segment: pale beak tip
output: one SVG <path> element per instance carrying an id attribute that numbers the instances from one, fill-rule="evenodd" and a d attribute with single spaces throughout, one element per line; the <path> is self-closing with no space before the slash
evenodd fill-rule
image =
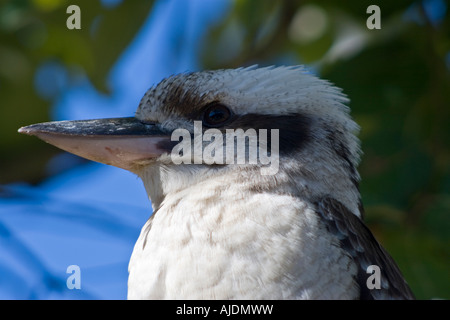
<path id="1" fill-rule="evenodd" d="M 18 133 L 27 134 L 31 134 L 31 129 L 30 131 L 29 127 L 25 126 L 27 127 L 22 127 L 18 129 Z"/>
<path id="2" fill-rule="evenodd" d="M 25 126 L 18 129 L 18 133 L 29 135 L 38 135 L 36 134 L 42 131 L 35 125 L 28 125 L 30 126 Z"/>

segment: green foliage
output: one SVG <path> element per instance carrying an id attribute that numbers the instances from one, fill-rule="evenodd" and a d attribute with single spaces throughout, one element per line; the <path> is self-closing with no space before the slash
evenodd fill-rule
<path id="1" fill-rule="evenodd" d="M 141 0 L 123 1 L 116 6 L 108 8 L 101 5 L 100 1 L 32 0 L 3 1 L 0 7 L 0 95 L 1 99 L 0 110 L 1 131 L 0 148 L 2 152 L 0 159 L 0 184 L 21 179 L 29 181 L 38 181 L 44 176 L 43 167 L 56 150 L 44 144 L 39 145 L 17 133 L 19 127 L 32 123 L 49 121 L 49 111 L 52 101 L 41 98 L 35 91 L 34 80 L 37 69 L 43 62 L 54 61 L 61 63 L 67 68 L 69 83 L 75 81 L 81 69 L 98 89 L 106 93 L 108 89 L 106 81 L 109 70 L 140 28 L 151 8 L 153 1 Z M 81 30 L 67 30 L 66 21 L 70 14 L 65 12 L 69 4 L 77 4 L 81 9 Z M 29 158 L 32 154 L 33 162 Z"/>

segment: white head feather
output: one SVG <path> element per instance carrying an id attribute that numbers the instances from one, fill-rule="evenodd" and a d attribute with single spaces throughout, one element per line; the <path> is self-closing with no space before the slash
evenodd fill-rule
<path id="1" fill-rule="evenodd" d="M 289 67 L 270 67 L 260 68 L 252 67 L 179 74 L 165 79 L 145 94 L 136 113 L 138 119 L 157 122 L 163 130 L 171 131 L 181 127 L 193 132 L 193 120 L 188 116 L 213 101 L 219 101 L 227 106 L 237 115 L 255 114 L 259 115 L 278 116 L 300 115 L 313 119 L 310 130 L 310 143 L 290 157 L 280 158 L 280 164 L 286 169 L 291 168 L 288 173 L 281 172 L 278 177 L 268 178 L 279 182 L 283 174 L 298 175 L 291 173 L 296 170 L 306 178 L 314 180 L 316 191 L 323 194 L 332 193 L 346 203 L 355 203 L 349 206 L 355 214 L 360 215 L 357 205 L 359 201 L 359 192 L 354 185 L 360 178 L 356 170 L 360 154 L 359 141 L 355 135 L 360 127 L 349 117 L 348 99 L 341 90 L 325 80 L 319 79 L 301 66 Z M 154 180 L 154 171 L 159 171 L 158 176 L 164 175 L 167 182 L 157 182 L 180 191 L 185 186 L 220 173 L 203 166 L 188 165 L 184 166 L 170 166 L 168 161 L 160 161 L 164 166 L 145 170 L 139 175 L 144 176 L 143 180 Z M 146 187 L 149 193 L 157 193 L 152 198 L 154 204 L 170 190 L 155 190 L 159 188 L 152 183 Z M 346 154 L 341 154 L 345 159 L 336 155 L 336 149 L 340 149 Z M 297 183 L 302 186 L 302 179 L 295 178 Z M 351 177 L 346 166 L 350 166 Z M 260 183 L 253 177 L 255 184 Z"/>

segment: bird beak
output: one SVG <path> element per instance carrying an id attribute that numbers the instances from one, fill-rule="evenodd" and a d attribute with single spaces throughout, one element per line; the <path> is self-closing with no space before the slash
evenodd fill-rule
<path id="1" fill-rule="evenodd" d="M 59 148 L 87 159 L 132 171 L 165 153 L 170 152 L 170 135 L 159 130 L 154 123 L 144 123 L 133 117 L 127 118 L 114 118 L 104 119 L 48 122 L 36 124 L 20 128 L 17 132 L 35 136 Z"/>

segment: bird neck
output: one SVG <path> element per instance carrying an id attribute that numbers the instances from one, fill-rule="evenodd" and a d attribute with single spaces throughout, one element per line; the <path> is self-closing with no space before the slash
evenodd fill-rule
<path id="1" fill-rule="evenodd" d="M 158 210 L 164 202 L 185 197 L 190 197 L 195 193 L 210 193 L 211 197 L 227 203 L 233 202 L 237 194 L 245 194 L 248 198 L 256 194 L 287 195 L 298 198 L 303 201 L 314 202 L 321 197 L 332 197 L 346 205 L 350 211 L 360 217 L 360 195 L 357 182 L 347 175 L 344 169 L 324 167 L 320 167 L 320 162 L 310 163 L 299 167 L 298 161 L 286 159 L 282 164 L 279 171 L 276 175 L 261 175 L 258 167 L 219 167 L 200 165 L 177 165 L 161 163 L 157 165 L 147 167 L 138 174 L 142 179 L 154 211 Z M 202 195 L 198 200 L 206 201 Z M 235 192 L 228 192 L 232 188 Z"/>

